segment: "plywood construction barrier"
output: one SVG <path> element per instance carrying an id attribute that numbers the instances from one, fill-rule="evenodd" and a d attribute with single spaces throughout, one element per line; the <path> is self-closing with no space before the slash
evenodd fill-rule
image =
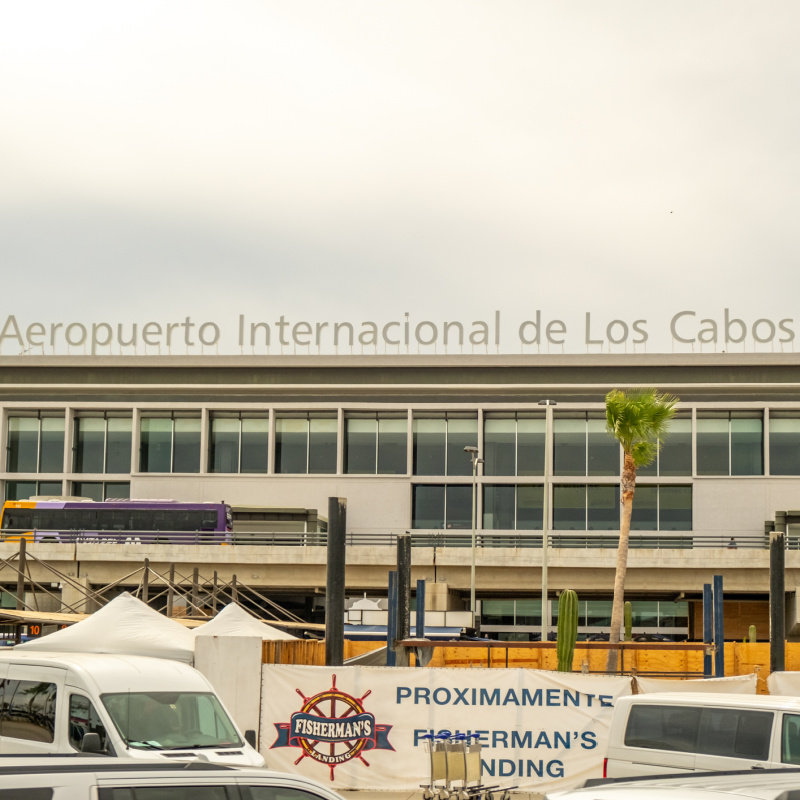
<path id="1" fill-rule="evenodd" d="M 453 647 L 443 643 L 435 647 L 429 667 L 471 668 L 477 667 L 555 670 L 557 661 L 555 649 L 477 645 Z M 700 649 L 688 650 L 676 650 L 654 642 L 645 649 L 624 649 L 621 667 L 625 674 L 656 675 L 678 679 L 702 677 L 704 651 Z M 757 691 L 762 694 L 768 694 L 766 680 L 770 673 L 769 643 L 726 642 L 725 647 L 725 676 L 758 674 Z M 325 642 L 320 640 L 294 640 L 276 642 L 264 641 L 262 646 L 263 664 L 300 664 L 325 666 Z M 579 642 L 576 646 L 572 667 L 573 672 L 601 673 L 605 671 L 607 650 L 584 648 Z M 346 660 L 383 646 L 383 642 L 345 640 L 344 656 Z M 786 671 L 800 671 L 800 642 L 786 642 Z"/>

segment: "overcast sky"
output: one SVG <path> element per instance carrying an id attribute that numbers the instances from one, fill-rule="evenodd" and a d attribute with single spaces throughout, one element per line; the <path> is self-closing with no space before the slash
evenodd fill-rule
<path id="1" fill-rule="evenodd" d="M 775 338 L 759 350 L 794 350 L 800 342 L 798 291 L 800 143 L 800 3 L 729 0 L 672 2 L 402 0 L 192 0 L 117 2 L 53 0 L 4 4 L 0 29 L 0 251 L 3 279 L 0 325 L 13 313 L 22 328 L 32 322 L 214 321 L 223 331 L 219 352 L 236 352 L 237 316 L 253 321 L 377 321 L 463 321 L 502 319 L 501 351 L 521 352 L 517 326 L 540 310 L 544 322 L 560 318 L 567 329 L 564 346 L 542 344 L 540 352 L 608 352 L 610 345 L 585 344 L 585 313 L 592 313 L 592 339 L 601 339 L 610 320 L 647 320 L 648 342 L 636 351 L 691 351 L 669 337 L 669 318 L 683 310 L 679 334 L 690 339 L 706 318 L 722 326 L 725 307 L 749 326 L 763 318 L 775 324 Z M 778 345 L 780 319 L 791 319 L 796 341 Z M 754 350 L 751 334 L 743 344 L 717 343 L 717 350 Z M 14 340 L 3 342 L 3 355 L 20 351 Z M 610 352 L 633 352 L 631 329 L 628 342 Z"/>

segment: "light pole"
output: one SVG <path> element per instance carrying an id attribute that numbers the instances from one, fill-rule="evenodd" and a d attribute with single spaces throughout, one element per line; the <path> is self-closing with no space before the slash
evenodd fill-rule
<path id="1" fill-rule="evenodd" d="M 477 447 L 471 446 L 467 446 L 463 449 L 470 457 L 472 465 L 472 520 L 471 553 L 470 596 L 470 605 L 472 628 L 476 630 L 476 599 L 475 595 L 476 591 L 476 484 L 477 468 L 478 464 L 483 463 L 483 459 L 478 457 L 479 451 Z"/>
<path id="2" fill-rule="evenodd" d="M 548 534 L 549 518 L 550 475 L 551 471 L 553 428 L 553 413 L 551 407 L 556 405 L 555 401 L 547 399 L 539 400 L 538 405 L 546 406 L 545 431 L 544 476 L 543 517 L 542 558 L 541 642 L 548 642 L 550 616 L 548 606 L 548 562 L 549 540 Z"/>

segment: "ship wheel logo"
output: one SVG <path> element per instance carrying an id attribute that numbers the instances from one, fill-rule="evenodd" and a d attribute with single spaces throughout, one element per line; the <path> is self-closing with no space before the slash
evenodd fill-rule
<path id="1" fill-rule="evenodd" d="M 369 763 L 364 755 L 365 751 L 376 749 L 394 750 L 387 739 L 392 726 L 376 724 L 374 716 L 364 709 L 364 700 L 372 693 L 368 690 L 362 697 L 356 698 L 336 688 L 336 675 L 332 675 L 332 688 L 309 697 L 305 696 L 300 689 L 295 689 L 303 701 L 301 710 L 293 714 L 289 723 L 276 723 L 277 738 L 271 749 L 282 747 L 296 747 L 302 751 L 294 764 L 308 757 L 330 769 L 330 780 L 334 781 L 335 766 L 357 759 L 369 768 Z"/>

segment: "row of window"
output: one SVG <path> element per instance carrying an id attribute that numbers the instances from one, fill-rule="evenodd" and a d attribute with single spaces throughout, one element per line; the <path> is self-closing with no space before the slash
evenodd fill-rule
<path id="1" fill-rule="evenodd" d="M 463 447 L 481 446 L 484 476 L 540 476 L 544 474 L 546 443 L 545 418 L 540 412 L 485 412 L 480 440 L 477 413 L 421 413 L 413 416 L 411 473 L 415 475 L 470 476 L 472 464 Z M 138 445 L 137 470 L 147 473 L 196 473 L 201 471 L 201 416 L 188 412 L 142 417 L 135 440 L 131 414 L 110 412 L 76 417 L 69 465 L 73 473 L 130 474 L 134 440 Z M 696 475 L 764 475 L 764 418 L 760 412 L 698 411 L 696 415 Z M 408 474 L 408 417 L 404 412 L 352 413 L 344 415 L 343 469 L 346 474 Z M 273 472 L 280 474 L 332 474 L 337 472 L 338 420 L 334 412 L 275 415 Z M 553 474 L 557 476 L 618 476 L 620 472 L 620 447 L 606 432 L 603 414 L 564 411 L 553 419 Z M 270 415 L 215 411 L 209 419 L 207 471 L 214 473 L 267 473 L 270 465 Z M 33 413 L 8 416 L 6 471 L 12 473 L 60 473 L 65 470 L 65 416 Z M 770 475 L 800 475 L 800 412 L 771 411 L 769 417 Z M 669 437 L 654 463 L 640 471 L 643 476 L 678 477 L 693 475 L 692 418 L 687 413 L 672 420 Z"/>
<path id="2" fill-rule="evenodd" d="M 618 530 L 620 523 L 619 487 L 615 485 L 553 484 L 552 530 Z M 485 530 L 543 530 L 544 485 L 484 484 L 480 488 L 481 512 L 476 521 L 477 528 Z M 640 484 L 636 489 L 636 497 L 632 512 L 631 529 L 637 531 L 692 531 L 692 487 L 687 485 L 664 485 Z M 417 484 L 412 487 L 412 528 L 417 529 L 472 529 L 472 485 Z M 130 483 L 74 481 L 69 491 L 73 496 L 87 497 L 96 501 L 130 498 Z M 34 496 L 60 496 L 64 492 L 61 481 L 6 481 L 5 500 L 24 500 Z"/>
<path id="3" fill-rule="evenodd" d="M 481 626 L 506 627 L 541 627 L 541 599 L 526 598 L 524 599 L 490 599 L 481 601 L 480 608 Z M 637 600 L 632 603 L 632 627 L 637 628 L 645 628 L 651 632 L 675 628 L 688 629 L 688 603 L 684 601 L 649 601 Z M 611 622 L 612 600 L 578 600 L 578 628 L 595 628 L 608 632 Z M 550 601 L 551 624 L 556 624 L 558 616 L 558 601 Z"/>
<path id="4" fill-rule="evenodd" d="M 130 482 L 92 481 L 73 481 L 70 488 L 66 493 L 74 496 L 88 498 L 95 501 L 122 499 L 130 499 Z M 6 481 L 5 488 L 5 500 L 26 500 L 31 497 L 38 496 L 61 496 L 65 494 L 61 481 L 25 481 Z"/>
<path id="5" fill-rule="evenodd" d="M 618 485 L 554 484 L 553 489 L 552 530 L 620 530 L 620 494 Z M 485 484 L 480 487 L 482 491 L 482 520 L 476 520 L 477 526 L 485 530 L 543 530 L 543 485 L 501 485 Z M 692 531 L 692 487 L 680 485 L 640 485 L 636 490 L 636 497 L 632 512 L 631 529 L 639 531 Z M 417 529 L 472 529 L 472 487 L 468 485 L 435 485 L 419 484 L 412 487 L 412 528 Z"/>

